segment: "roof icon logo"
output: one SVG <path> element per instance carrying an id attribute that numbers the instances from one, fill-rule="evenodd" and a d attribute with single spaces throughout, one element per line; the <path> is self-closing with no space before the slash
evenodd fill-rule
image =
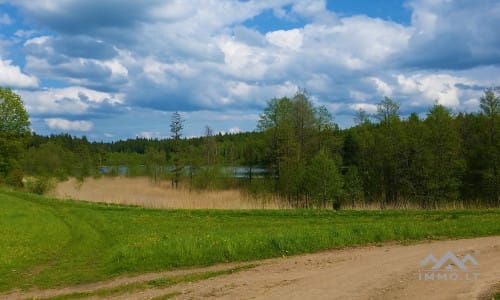
<path id="1" fill-rule="evenodd" d="M 468 270 L 467 264 L 468 265 L 478 266 L 479 265 L 475 258 L 471 254 L 466 254 L 463 258 L 459 259 L 452 251 L 448 251 L 444 256 L 437 260 L 433 254 L 430 254 L 422 260 L 420 264 L 424 267 L 430 264 L 432 261 L 433 265 L 429 270 L 443 270 L 454 271 L 456 266 L 459 270 L 466 271 Z"/>

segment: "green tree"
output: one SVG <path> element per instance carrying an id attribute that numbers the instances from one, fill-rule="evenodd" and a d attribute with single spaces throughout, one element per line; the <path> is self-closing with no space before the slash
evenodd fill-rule
<path id="1" fill-rule="evenodd" d="M 428 201 L 426 207 L 435 206 L 441 201 L 456 201 L 459 197 L 459 192 L 461 185 L 461 180 L 465 167 L 465 162 L 461 154 L 461 141 L 457 131 L 453 117 L 448 109 L 441 105 L 435 104 L 429 112 L 424 122 L 427 128 L 424 138 L 424 142 L 428 157 L 427 172 L 426 177 L 427 179 L 425 191 L 428 197 Z"/>
<path id="2" fill-rule="evenodd" d="M 377 114 L 376 116 L 380 123 L 384 123 L 389 124 L 396 119 L 399 119 L 399 114 L 398 114 L 400 106 L 390 98 L 388 97 L 384 97 L 384 101 L 383 99 L 377 106 Z M 361 111 L 360 114 L 362 114 Z M 362 118 L 362 116 L 359 117 Z"/>
<path id="3" fill-rule="evenodd" d="M 8 183 L 14 185 L 21 185 L 23 176 L 21 160 L 27 144 L 27 139 L 30 134 L 30 123 L 28 114 L 25 109 L 20 96 L 16 94 L 10 89 L 0 87 L 0 181 L 2 177 Z"/>
<path id="4" fill-rule="evenodd" d="M 65 180 L 70 175 L 73 168 L 75 168 L 75 164 L 80 158 L 75 155 L 66 148 L 52 140 L 42 144 L 38 147 L 33 147 L 29 149 L 25 161 L 25 169 L 29 175 L 44 177 L 46 178 L 55 177 L 60 180 Z"/>
<path id="5" fill-rule="evenodd" d="M 417 114 L 412 113 L 405 124 L 405 130 L 407 137 L 408 145 L 407 160 L 405 161 L 406 173 L 404 184 L 404 192 L 406 197 L 410 199 L 423 207 L 427 205 L 428 199 L 428 192 L 426 187 L 430 171 L 429 166 L 431 163 L 431 158 L 428 146 L 424 141 L 426 136 L 428 136 L 427 127 Z"/>
<path id="6" fill-rule="evenodd" d="M 370 123 L 370 116 L 365 110 L 361 109 L 359 109 L 356 114 L 354 120 L 354 121 L 356 125 L 360 125 L 368 123 Z"/>
<path id="7" fill-rule="evenodd" d="M 346 200 L 350 203 L 352 208 L 356 208 L 356 203 L 362 202 L 364 194 L 362 178 L 359 175 L 358 170 L 356 166 L 349 166 L 345 175 L 344 176 L 344 196 Z"/>
<path id="8" fill-rule="evenodd" d="M 334 208 L 339 208 L 340 200 L 342 194 L 343 180 L 338 168 L 333 159 L 330 159 L 324 151 L 320 151 L 315 155 L 306 171 L 307 185 L 309 192 L 318 207 L 326 207 L 329 203 L 333 204 Z"/>
<path id="9" fill-rule="evenodd" d="M 248 168 L 248 176 L 249 182 L 251 185 L 253 178 L 253 169 L 258 166 L 262 163 L 262 156 L 263 148 L 261 139 L 257 135 L 245 140 L 244 142 L 242 152 L 241 162 L 244 166 Z"/>
<path id="10" fill-rule="evenodd" d="M 331 122 L 331 117 L 325 107 L 321 110 L 321 114 L 317 114 L 317 111 L 305 93 L 306 92 L 299 92 L 292 98 L 292 122 L 294 130 L 294 137 L 297 142 L 297 158 L 301 163 L 305 163 L 308 157 L 317 150 L 313 142 L 317 127 L 322 132 L 324 128 Z"/>
<path id="11" fill-rule="evenodd" d="M 195 177 L 200 170 L 205 161 L 204 156 L 205 151 L 201 147 L 197 147 L 193 144 L 189 144 L 184 150 L 181 154 L 182 159 L 186 164 L 188 169 L 187 169 L 189 180 L 189 185 L 190 189 L 194 187 L 195 183 Z"/>
<path id="12" fill-rule="evenodd" d="M 500 97 L 497 92 L 500 91 L 500 86 L 495 89 L 490 88 L 486 90 L 480 100 L 480 106 L 482 113 L 486 116 L 488 123 L 486 136 L 483 142 L 485 145 L 485 151 L 483 159 L 489 162 L 488 167 L 484 175 L 484 185 L 489 194 L 490 201 L 500 207 L 500 171 L 499 173 L 500 165 Z"/>
<path id="13" fill-rule="evenodd" d="M 367 121 L 347 130 L 344 147 L 344 161 L 349 167 L 349 165 L 357 167 L 359 175 L 361 179 L 364 193 L 365 202 L 370 202 L 380 196 L 381 192 L 381 181 L 378 168 L 379 162 L 374 158 L 375 154 L 377 138 L 375 125 Z"/>
<path id="14" fill-rule="evenodd" d="M 289 98 L 285 97 L 278 99 L 274 98 L 269 101 L 263 113 L 260 117 L 257 127 L 259 131 L 263 132 L 267 146 L 265 153 L 266 159 L 271 172 L 271 177 L 275 179 L 275 191 L 279 192 L 280 181 L 282 177 L 282 171 L 286 163 L 286 158 L 291 156 L 292 152 L 295 152 L 296 146 L 296 142 L 294 139 L 292 118 L 293 104 Z"/>
<path id="15" fill-rule="evenodd" d="M 173 140 L 173 153 L 172 157 L 173 163 L 173 180 L 172 185 L 177 189 L 182 172 L 183 168 L 180 158 L 181 157 L 180 153 L 182 150 L 180 149 L 181 145 L 180 140 L 182 136 L 182 131 L 184 127 L 184 121 L 179 113 L 177 111 L 173 113 L 170 126 L 171 137 Z"/>
<path id="16" fill-rule="evenodd" d="M 312 163 L 312 159 L 319 151 L 323 151 L 340 163 L 341 140 L 338 136 L 338 128 L 332 121 L 332 116 L 325 107 L 316 108 L 303 91 L 299 91 L 292 99 L 286 97 L 269 101 L 258 123 L 258 128 L 265 135 L 267 160 L 272 176 L 275 180 L 275 191 L 287 198 L 292 205 L 300 207 L 308 207 L 310 203 L 310 194 L 307 187 L 306 175 L 308 166 Z"/>
<path id="17" fill-rule="evenodd" d="M 207 166 L 213 166 L 216 164 L 217 160 L 217 145 L 213 130 L 209 125 L 205 126 L 205 135 L 206 145 L 205 143 L 206 151 L 206 158 Z"/>
<path id="18" fill-rule="evenodd" d="M 384 207 L 387 205 L 397 205 L 402 188 L 402 183 L 404 179 L 404 165 L 406 158 L 406 154 L 405 150 L 406 144 L 406 136 L 398 113 L 399 109 L 399 105 L 390 98 L 386 97 L 378 104 L 377 114 L 377 118 L 380 122 L 376 132 L 376 137 L 377 141 L 374 153 L 372 157 L 378 165 L 376 167 L 380 184 L 385 199 L 381 206 Z"/>
<path id="19" fill-rule="evenodd" d="M 490 88 L 485 90 L 484 94 L 480 99 L 480 107 L 482 111 L 486 116 L 491 117 L 497 117 L 500 113 L 500 99 L 498 95 L 496 95 L 496 91 L 500 91 L 500 87 L 495 88 L 497 89 Z"/>
<path id="20" fill-rule="evenodd" d="M 163 173 L 163 169 L 165 165 L 166 161 L 166 154 L 164 150 L 160 150 L 159 148 L 152 145 L 148 145 L 145 152 L 146 162 L 146 166 L 149 172 L 155 183 L 160 179 L 160 177 Z"/>
<path id="21" fill-rule="evenodd" d="M 0 88 L 0 133 L 5 136 L 10 136 L 15 137 L 26 136 L 30 134 L 30 123 L 28 114 L 25 109 L 23 102 L 20 96 L 16 94 L 10 89 Z"/>

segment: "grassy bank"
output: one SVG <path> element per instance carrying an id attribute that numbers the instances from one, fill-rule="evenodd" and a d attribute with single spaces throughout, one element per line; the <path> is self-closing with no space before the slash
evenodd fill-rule
<path id="1" fill-rule="evenodd" d="M 411 241 L 424 239 L 459 238 L 494 235 L 500 235 L 500 210 L 442 211 L 349 211 L 291 210 L 158 210 L 142 208 L 57 200 L 0 189 L 0 292 L 16 288 L 27 289 L 35 286 L 46 288 L 102 280 L 121 274 L 136 273 L 192 266 L 200 266 L 229 261 L 241 261 L 311 252 L 340 246 L 389 241 Z"/>

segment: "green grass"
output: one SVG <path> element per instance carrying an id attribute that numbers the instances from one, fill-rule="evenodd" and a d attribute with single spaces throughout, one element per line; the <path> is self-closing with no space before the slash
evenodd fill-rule
<path id="1" fill-rule="evenodd" d="M 500 234 L 500 210 L 408 211 L 350 211 L 306 210 L 242 210 L 238 211 L 218 210 L 159 210 L 72 201 L 62 201 L 0 189 L 0 291 L 7 291 L 15 288 L 26 289 L 35 287 L 48 288 L 99 281 L 123 274 L 134 274 L 183 267 L 204 266 L 222 262 L 251 260 L 310 252 L 343 246 L 392 241 L 413 241 L 427 239 L 462 238 Z"/>

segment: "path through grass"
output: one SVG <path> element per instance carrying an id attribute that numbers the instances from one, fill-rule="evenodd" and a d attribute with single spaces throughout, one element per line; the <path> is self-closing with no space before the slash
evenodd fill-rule
<path id="1" fill-rule="evenodd" d="M 391 241 L 413 241 L 425 239 L 460 238 L 494 235 L 500 235 L 500 210 L 412 211 L 350 211 L 300 210 L 159 210 L 72 201 L 62 201 L 0 189 L 0 292 L 13 289 L 48 288 L 100 281 L 122 274 L 132 274 L 184 267 L 209 265 L 222 262 L 251 260 L 310 252 L 342 246 Z"/>

